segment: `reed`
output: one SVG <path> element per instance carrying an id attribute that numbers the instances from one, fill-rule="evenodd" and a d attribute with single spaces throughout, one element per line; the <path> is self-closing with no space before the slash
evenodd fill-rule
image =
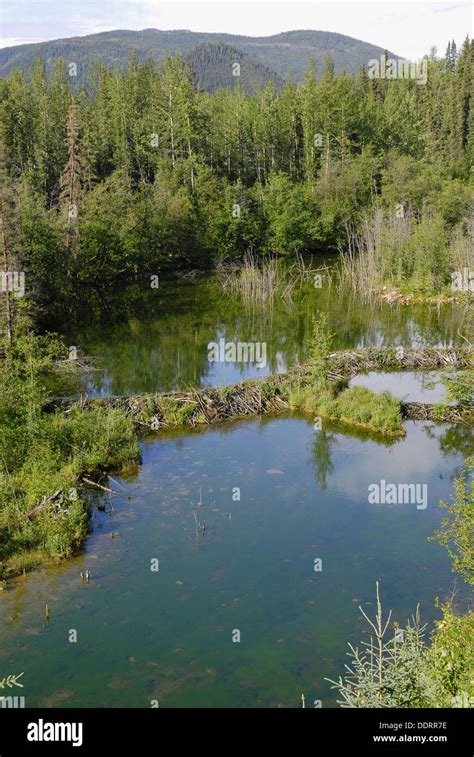
<path id="1" fill-rule="evenodd" d="M 290 267 L 286 267 L 277 258 L 268 256 L 257 256 L 253 251 L 249 251 L 244 258 L 242 265 L 229 267 L 222 263 L 217 267 L 218 279 L 224 292 L 242 298 L 246 304 L 252 305 L 271 307 L 278 298 L 290 304 L 293 300 L 293 295 L 297 287 L 310 280 L 318 272 L 324 269 L 314 269 L 306 262 L 301 255 L 297 255 L 295 260 Z"/>
<path id="2" fill-rule="evenodd" d="M 393 215 L 387 214 L 382 208 L 376 208 L 373 212 L 364 214 L 357 225 L 352 222 L 346 224 L 346 248 L 341 250 L 341 265 L 339 271 L 339 285 L 348 286 L 363 296 L 367 296 L 382 289 L 385 283 L 393 277 L 394 260 L 402 260 L 402 252 L 412 233 L 413 225 L 413 218 L 408 214 L 402 218 L 398 218 Z"/>

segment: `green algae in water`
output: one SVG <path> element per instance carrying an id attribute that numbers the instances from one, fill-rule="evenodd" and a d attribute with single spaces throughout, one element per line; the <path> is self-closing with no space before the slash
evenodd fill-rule
<path id="1" fill-rule="evenodd" d="M 335 706 L 334 695 L 324 677 L 335 678 L 343 668 L 348 642 L 358 643 L 365 629 L 357 605 L 371 612 L 375 580 L 380 580 L 384 607 L 393 608 L 395 618 L 404 623 L 420 602 L 423 619 L 431 622 L 437 615 L 433 600 L 451 593 L 455 579 L 445 549 L 427 539 L 438 527 L 443 514 L 437 503 L 450 495 L 452 477 L 461 461 L 447 426 L 407 423 L 407 438 L 389 444 L 342 433 L 335 428 L 316 433 L 307 419 L 285 417 L 241 422 L 202 432 L 171 433 L 142 444 L 143 464 L 137 475 L 121 480 L 124 492 L 113 498 L 113 512 L 94 514 L 94 528 L 84 555 L 63 566 L 21 578 L 0 596 L 0 664 L 6 670 L 24 670 L 26 706 L 147 707 L 157 698 L 161 707 L 299 707 L 302 691 L 308 703 L 320 698 L 324 706 Z M 368 485 L 381 479 L 396 482 L 427 483 L 429 496 L 426 511 L 413 505 L 369 505 Z M 79 573 L 87 568 L 92 572 L 90 584 L 81 584 Z M 68 642 L 69 629 L 77 629 L 78 643 Z M 44 623 L 44 604 L 50 606 L 50 623 Z M 314 559 L 322 559 L 322 572 L 314 572 Z M 159 572 L 150 571 L 151 560 L 159 559 Z M 236 628 L 240 631 L 241 643 L 231 641 Z M 193 511 L 204 528 L 197 528 Z"/>

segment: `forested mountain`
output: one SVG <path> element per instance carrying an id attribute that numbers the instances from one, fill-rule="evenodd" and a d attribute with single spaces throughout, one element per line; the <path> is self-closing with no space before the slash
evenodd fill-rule
<path id="1" fill-rule="evenodd" d="M 49 41 L 44 43 L 21 45 L 0 50 L 0 76 L 5 76 L 18 66 L 25 74 L 39 53 L 49 73 L 59 56 L 66 62 L 75 62 L 78 68 L 77 81 L 84 81 L 91 64 L 99 57 L 106 65 L 124 67 L 131 51 L 135 49 L 138 59 L 152 58 L 161 63 L 167 55 L 181 54 L 197 64 L 200 83 L 206 89 L 213 90 L 220 82 L 234 84 L 225 68 L 235 51 L 239 52 L 243 71 L 241 86 L 247 91 L 253 91 L 262 81 L 266 82 L 272 78 L 277 85 L 291 75 L 295 82 L 301 82 L 310 60 L 314 60 L 320 75 L 326 54 L 332 55 L 336 73 L 344 68 L 349 72 L 356 72 L 372 58 L 380 58 L 384 51 L 379 47 L 340 34 L 317 31 L 293 31 L 267 37 L 249 37 L 237 35 L 193 32 L 185 30 L 165 31 L 148 29 L 141 31 L 120 30 L 73 38 Z M 219 65 L 224 69 L 219 72 Z"/>
<path id="2" fill-rule="evenodd" d="M 432 291 L 449 282 L 450 266 L 461 272 L 472 258 L 472 161 L 474 156 L 473 43 L 467 38 L 459 54 L 451 44 L 446 57 L 428 59 L 425 84 L 412 78 L 370 79 L 364 69 L 355 75 L 337 74 L 329 56 L 318 80 L 314 66 L 309 66 L 301 84 L 288 81 L 279 89 L 271 82 L 249 95 L 242 87 L 206 92 L 195 87 L 189 65 L 181 56 L 169 57 L 161 64 L 131 56 L 125 71 L 112 71 L 96 62 L 85 85 L 73 90 L 64 60 L 57 60 L 49 76 L 38 58 L 26 77 L 18 70 L 0 82 L 0 121 L 3 146 L 2 179 L 4 225 L 10 257 L 24 270 L 37 318 L 45 308 L 51 318 L 84 307 L 102 312 L 114 298 L 115 289 L 130 282 L 149 282 L 151 274 L 173 274 L 187 269 L 212 267 L 222 256 L 238 260 L 248 252 L 288 254 L 345 246 L 354 224 L 383 242 L 390 280 L 413 282 L 413 286 Z"/>
<path id="3" fill-rule="evenodd" d="M 209 92 L 213 92 L 220 88 L 230 88 L 239 87 L 248 94 L 254 93 L 261 87 L 272 81 L 278 90 L 283 86 L 284 82 L 275 72 L 233 47 L 219 42 L 199 44 L 186 58 L 190 64 L 194 74 L 193 81 L 198 88 Z"/>

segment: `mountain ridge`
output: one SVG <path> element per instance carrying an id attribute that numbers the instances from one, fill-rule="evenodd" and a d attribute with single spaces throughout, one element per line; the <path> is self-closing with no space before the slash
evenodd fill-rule
<path id="1" fill-rule="evenodd" d="M 0 49 L 0 77 L 4 77 L 17 67 L 26 74 L 38 53 L 49 71 L 60 56 L 66 62 L 75 62 L 78 67 L 78 81 L 84 81 L 89 66 L 99 58 L 108 66 L 123 68 L 130 53 L 135 50 L 139 60 L 150 57 L 161 63 L 167 56 L 179 53 L 199 65 L 198 77 L 202 87 L 211 91 L 221 86 L 234 86 L 236 81 L 230 81 L 227 68 L 219 78 L 219 65 L 228 65 L 231 50 L 236 50 L 243 56 L 239 61 L 245 69 L 245 76 L 241 78 L 241 86 L 251 91 L 271 80 L 279 87 L 290 75 L 295 82 L 301 82 L 310 60 L 314 60 L 320 75 L 327 53 L 333 57 L 336 72 L 344 68 L 349 72 L 355 73 L 371 59 L 380 57 L 384 52 L 383 48 L 342 34 L 313 30 L 294 30 L 264 37 L 254 37 L 224 33 L 193 32 L 188 30 L 122 30 L 118 29 L 84 36 L 64 38 L 37 43 L 30 43 Z M 221 63 L 215 58 L 216 48 L 211 45 L 219 45 L 223 59 Z M 212 60 L 205 60 L 206 49 Z"/>

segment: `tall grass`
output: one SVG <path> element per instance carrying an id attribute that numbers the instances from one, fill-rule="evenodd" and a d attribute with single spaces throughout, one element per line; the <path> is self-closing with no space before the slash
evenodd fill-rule
<path id="1" fill-rule="evenodd" d="M 412 234 L 413 220 L 409 215 L 401 218 L 388 215 L 382 208 L 377 208 L 370 214 L 365 214 L 361 219 L 358 225 L 351 223 L 346 224 L 347 248 L 341 252 L 341 267 L 340 271 L 341 283 L 349 284 L 351 288 L 361 293 L 367 294 L 380 290 L 392 272 L 393 261 L 397 256 L 402 259 L 402 251 Z"/>
<path id="2" fill-rule="evenodd" d="M 275 257 L 265 256 L 257 256 L 254 252 L 250 251 L 245 255 L 243 263 L 239 266 L 228 267 L 222 263 L 217 267 L 217 274 L 224 292 L 241 297 L 248 304 L 254 304 L 262 306 L 273 306 L 275 300 L 280 299 L 291 304 L 296 289 L 305 282 L 310 281 L 315 274 L 323 269 L 313 269 L 299 254 L 290 267 L 286 266 Z"/>
<path id="3" fill-rule="evenodd" d="M 449 254 L 452 270 L 458 271 L 462 271 L 466 268 L 474 272 L 474 203 L 465 221 L 465 225 L 456 228 L 450 239 L 450 249 Z"/>

